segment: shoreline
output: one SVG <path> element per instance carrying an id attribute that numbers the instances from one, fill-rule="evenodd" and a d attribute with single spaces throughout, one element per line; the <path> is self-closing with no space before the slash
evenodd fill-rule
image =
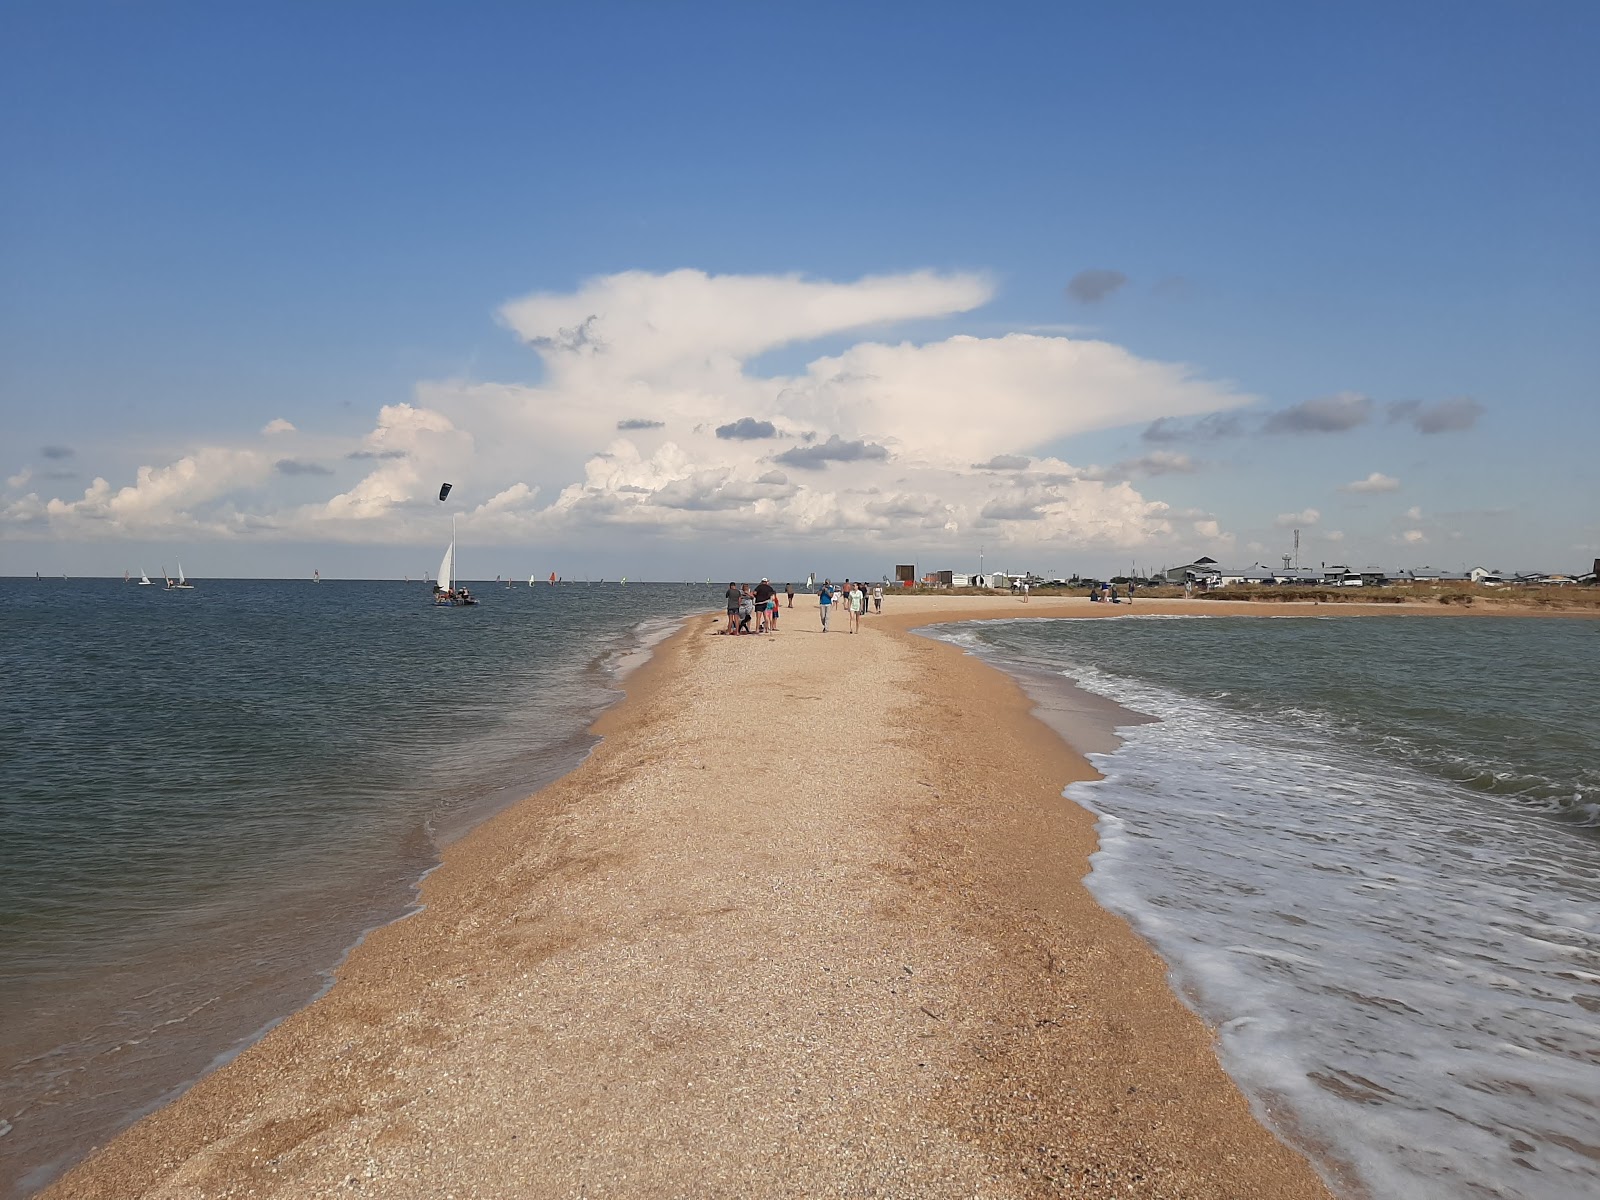
<path id="1" fill-rule="evenodd" d="M 446 909 L 465 895 L 483 895 L 484 870 L 492 866 L 502 872 L 510 867 L 504 834 L 560 839 L 562 822 L 568 822 L 617 779 L 596 779 L 623 765 L 612 759 L 638 759 L 657 764 L 683 748 L 667 744 L 644 748 L 623 743 L 639 740 L 648 727 L 670 716 L 659 710 L 672 707 L 675 668 L 688 658 L 705 659 L 707 643 L 752 657 L 768 639 L 695 639 L 710 619 L 691 617 L 632 675 L 621 682 L 624 698 L 603 710 L 591 730 L 603 738 L 574 769 L 530 797 L 520 800 L 471 830 L 444 851 L 444 861 L 427 876 L 421 899 L 424 911 L 372 931 L 338 969 L 335 984 L 323 998 L 291 1015 L 264 1039 L 243 1051 L 233 1063 L 205 1077 L 175 1102 L 133 1126 L 107 1148 L 58 1180 L 44 1195 L 95 1195 L 92 1179 L 116 1179 L 119 1190 L 131 1194 L 164 1194 L 165 1181 L 178 1188 L 177 1177 L 191 1179 L 197 1165 L 213 1183 L 247 1180 L 271 1195 L 274 1183 L 287 1186 L 291 1181 L 283 1176 L 283 1156 L 230 1158 L 230 1169 L 218 1175 L 211 1174 L 219 1143 L 237 1141 L 228 1120 L 195 1120 L 197 1113 L 174 1111 L 205 1106 L 188 1099 L 203 1089 L 233 1096 L 235 1117 L 249 1121 L 249 1095 L 218 1083 L 246 1069 L 291 1087 L 293 1071 L 284 1063 L 281 1043 L 300 1044 L 307 1036 L 316 1042 L 318 1030 L 299 1026 L 326 1026 L 343 1018 L 327 1009 L 351 1007 L 336 1002 L 342 989 L 349 992 L 388 983 L 409 972 L 412 986 L 428 986 L 429 975 L 410 960 L 425 950 L 426 961 L 445 970 L 450 964 L 449 948 L 438 943 L 435 931 L 423 931 L 424 917 L 437 905 Z M 1038 926 L 1029 930 L 1034 948 L 1040 946 L 1041 929 L 1048 929 L 1058 940 L 1064 926 L 1083 923 L 1082 903 L 1121 928 L 1121 939 L 1134 943 L 1147 960 L 1143 978 L 1123 967 L 1114 984 L 1102 978 L 1100 990 L 1121 988 L 1147 1009 L 1150 961 L 1155 965 L 1157 987 L 1183 1014 L 1178 1020 L 1201 1028 L 1200 1046 L 1219 1075 L 1208 1033 L 1166 985 L 1164 965 L 1131 929 L 1090 900 L 1079 882 L 1088 871 L 1087 854 L 1094 849 L 1093 815 L 1059 796 L 1071 780 L 1063 775 L 1031 781 L 1039 791 L 1025 803 L 1020 802 L 999 821 L 980 804 L 976 810 L 964 810 L 959 819 L 941 809 L 933 814 L 919 812 L 912 823 L 919 874 L 942 878 L 944 887 L 928 885 L 941 907 L 952 909 L 965 920 L 998 926 L 988 932 L 1003 934 L 1006 923 Z M 909 647 L 927 647 L 925 652 L 908 651 L 913 660 L 932 661 L 943 654 L 968 661 L 964 667 L 934 663 L 934 671 L 968 675 L 968 690 L 975 688 L 994 711 L 984 711 L 982 702 L 937 714 L 959 719 L 936 724 L 948 731 L 973 724 L 986 725 L 990 740 L 1027 744 L 1021 757 L 1030 758 L 1035 771 L 1044 763 L 1086 771 L 1087 765 L 1056 732 L 1048 731 L 1031 713 L 1038 702 L 1004 674 L 955 647 L 924 637 L 900 639 Z M 1004 596 L 983 604 L 931 597 L 920 603 L 910 597 L 890 597 L 890 614 L 867 618 L 863 624 L 869 639 L 874 629 L 904 633 L 919 626 L 977 619 L 1061 616 L 1115 616 L 1160 615 L 1171 606 L 1188 615 L 1250 615 L 1236 607 L 1218 613 L 1214 605 L 1180 602 L 1140 602 L 1132 612 L 1117 606 L 1107 611 L 1084 602 L 1036 600 L 1025 607 Z M 991 1116 L 956 1141 L 962 1145 L 980 1144 L 997 1161 L 1005 1161 L 1018 1150 L 1011 1137 L 1019 1132 L 1016 1112 L 992 1106 L 994 1077 L 986 1076 L 990 1092 L 974 1081 L 985 1073 L 975 1069 L 955 1073 L 934 1091 L 945 1118 L 937 1123 L 948 1132 L 960 1126 L 954 1116 L 963 1112 L 970 1127 L 976 1106 Z M 933 762 L 971 770 L 975 755 L 963 755 L 927 736 L 917 737 L 928 715 L 921 708 L 948 699 L 931 690 L 932 684 L 913 671 L 906 681 L 923 702 L 905 740 L 915 742 L 923 767 Z M 1412 609 L 1391 605 L 1375 606 L 1371 614 L 1354 612 L 1345 604 L 1327 613 L 1308 603 L 1302 612 L 1287 613 L 1281 601 L 1249 606 L 1274 616 L 1435 615 L 1492 615 L 1439 609 Z M 1051 1070 L 1049 1061 L 1030 1057 L 1019 1043 L 1001 1046 L 1016 1062 L 1029 1082 Z M 1018 847 L 1016 834 L 1023 828 L 1047 828 L 1054 841 L 1050 855 Z M 1131 952 L 1127 945 L 1116 945 L 1116 936 L 1097 929 L 1092 940 L 1106 943 L 1090 947 L 1090 960 Z M 808 632 L 806 604 L 800 610 L 786 615 L 781 642 Z M 1024 778 L 1027 772 L 1015 764 L 1016 753 L 994 754 L 987 768 Z M 1258 1195 L 1315 1195 L 1316 1191 L 1277 1191 L 1252 1188 L 1226 1193 Z M 1064 909 L 1053 894 L 1065 882 L 1069 890 L 1083 894 Z M 987 848 L 988 861 L 949 836 L 953 832 Z M 1277 1149 L 1283 1150 L 1245 1109 L 1243 1119 Z M 1225 1122 L 1237 1123 L 1242 1100 L 1224 1076 L 1223 1091 L 1234 1091 L 1237 1103 Z M 1076 866 L 1063 870 L 1055 852 L 1064 845 Z M 982 999 L 985 987 L 969 980 L 973 1000 Z M 380 1026 L 395 1015 L 374 1011 L 371 1019 Z M 374 1000 L 394 999 L 391 990 L 380 986 Z M 1220 1134 L 1212 1127 L 1201 1143 L 1214 1145 Z M 1053 755 L 1039 745 L 1042 737 L 1056 745 Z M 313 1141 L 330 1133 L 332 1124 L 307 1139 Z M 1038 1140 L 1039 1130 L 1034 1127 L 1022 1140 Z M 1252 1147 L 1243 1157 L 1258 1158 L 1261 1150 Z M 1118 1159 L 1107 1143 L 1106 1162 Z M 1152 1065 L 1136 1058 L 1139 1072 Z M 1062 820 L 1061 809 L 1071 809 L 1070 820 Z M 1037 1114 L 1024 1124 L 1035 1125 L 1042 1116 Z M 1045 1168 L 1035 1162 L 1033 1179 Z M 1179 1086 L 1184 1080 L 1169 1081 L 1161 1086 Z M 973 681 L 987 675 L 987 687 Z M 1083 1154 L 1079 1140 L 1078 1159 L 1094 1158 Z M 1023 908 L 1005 909 L 1021 900 Z M 460 919 L 442 911 L 435 916 Z M 355 1111 L 368 1107 L 357 1100 Z M 1151 1181 L 1171 1172 L 1156 1172 Z M 1139 1107 L 1129 1100 L 1120 1107 Z M 1006 729 L 1008 722 L 1024 728 Z M 1037 1090 L 1030 1103 L 1039 1104 Z M 596 869 L 603 869 L 603 852 Z M 278 1060 L 258 1064 L 255 1059 Z"/>
<path id="2" fill-rule="evenodd" d="M 411 918 L 423 907 L 422 888 L 455 841 L 579 767 L 601 741 L 592 726 L 602 713 L 624 701 L 628 676 L 650 656 L 655 646 L 682 626 L 683 617 L 644 614 L 615 643 L 592 653 L 582 672 L 592 694 L 583 706 L 587 716 L 562 743 L 553 742 L 538 759 L 524 755 L 517 765 L 530 768 L 520 782 L 498 783 L 460 800 L 440 801 L 417 828 L 417 839 L 427 850 L 426 856 L 386 873 L 382 901 L 359 913 L 346 906 L 323 912 L 317 941 L 294 954 L 290 966 L 273 970 L 270 997 L 262 986 L 264 968 L 258 965 L 250 982 L 253 994 L 267 997 L 240 1011 L 248 1014 L 221 1027 L 222 1037 L 201 1036 L 170 1054 L 183 1057 L 184 1073 L 165 1072 L 132 1103 L 126 1103 L 127 1086 L 113 1079 L 122 1107 L 93 1109 L 89 1120 L 71 1119 L 80 1131 L 85 1124 L 105 1146 L 250 1050 L 280 1024 L 319 1002 L 336 984 L 350 956 L 378 931 Z M 39 1195 L 97 1152 L 80 1150 L 89 1138 L 73 1143 L 58 1133 L 51 1158 L 23 1157 L 37 1146 L 19 1142 L 15 1175 L 0 1184 L 0 1195 Z M 12 1128 L 0 1119 L 0 1155 L 10 1148 Z M 295 922 L 287 919 L 268 929 L 268 938 L 278 937 Z M 375 886 L 350 894 L 372 899 L 381 895 Z M 153 1080 L 149 1073 L 132 1077 L 139 1088 Z M 126 1045 L 139 1046 L 144 1038 L 124 1038 Z"/>

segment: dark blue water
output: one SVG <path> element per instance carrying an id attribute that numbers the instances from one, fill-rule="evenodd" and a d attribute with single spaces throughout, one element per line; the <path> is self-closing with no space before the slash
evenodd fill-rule
<path id="1" fill-rule="evenodd" d="M 1121 749 L 1091 756 L 1105 779 L 1070 787 L 1067 794 L 1098 813 L 1101 844 L 1088 885 L 1104 905 L 1127 916 L 1167 959 L 1179 989 L 1218 1030 L 1224 1062 L 1265 1119 L 1304 1144 L 1347 1194 L 1393 1200 L 1559 1200 L 1600 1195 L 1600 710 L 1600 621 L 1500 618 L 1139 618 L 1005 622 L 949 627 L 948 638 L 1025 672 L 1056 672 L 1158 721 L 1126 728 Z"/>
<path id="2" fill-rule="evenodd" d="M 329 969 L 362 931 L 405 912 L 443 840 L 573 766 L 592 744 L 586 727 L 616 692 L 617 666 L 685 613 L 721 608 L 721 588 L 677 584 L 482 586 L 477 608 L 434 609 L 425 585 L 382 582 L 204 581 L 186 593 L 113 581 L 0 580 L 0 731 L 0 1077 L 0 1195 L 24 1194 L 318 991 Z"/>

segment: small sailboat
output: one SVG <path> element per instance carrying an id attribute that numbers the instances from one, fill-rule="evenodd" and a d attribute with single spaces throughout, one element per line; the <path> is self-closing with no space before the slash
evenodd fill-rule
<path id="1" fill-rule="evenodd" d="M 195 586 L 187 581 L 180 560 L 177 565 L 178 569 L 178 577 L 175 583 L 170 577 L 167 581 L 167 587 L 171 590 L 193 590 Z"/>
<path id="2" fill-rule="evenodd" d="M 152 582 L 143 568 L 141 568 L 141 574 L 138 582 L 138 586 L 153 586 Z"/>
<path id="3" fill-rule="evenodd" d="M 433 601 L 436 606 L 472 606 L 479 602 L 463 587 L 458 587 L 456 580 L 456 541 L 455 520 L 452 516 L 452 538 L 443 555 L 433 587 Z"/>
<path id="4" fill-rule="evenodd" d="M 320 571 L 314 568 L 312 580 L 313 584 L 320 584 Z"/>
<path id="5" fill-rule="evenodd" d="M 548 577 L 548 583 L 554 586 L 557 582 L 557 575 L 553 570 Z"/>
<path id="6" fill-rule="evenodd" d="M 528 581 L 528 585 L 531 589 L 536 586 L 536 575 L 530 574 Z"/>
<path id="7" fill-rule="evenodd" d="M 131 582 L 131 575 L 129 571 L 125 569 L 123 577 L 123 581 L 125 584 Z"/>

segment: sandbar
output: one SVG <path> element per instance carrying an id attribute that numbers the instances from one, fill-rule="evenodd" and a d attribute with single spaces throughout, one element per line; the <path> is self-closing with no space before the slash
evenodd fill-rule
<path id="1" fill-rule="evenodd" d="M 58 1180 L 43 1194 L 63 1197 L 544 1196 L 732 1197 L 801 1196 L 1003 1197 L 1073 1194 L 1313 1200 L 1330 1194 L 1309 1160 L 1266 1127 L 1218 1064 L 1212 1032 L 1170 990 L 1163 962 L 1081 885 L 1096 843 L 1092 816 L 1060 795 L 1068 783 L 1094 774 L 1085 759 L 1033 714 L 1034 702 L 1015 681 L 948 645 L 908 632 L 929 621 L 1127 612 L 1075 599 L 891 597 L 859 634 L 819 631 L 814 599 L 800 596 L 773 637 L 720 637 L 721 615 L 692 618 L 627 680 L 626 697 L 596 724 L 603 740 L 576 770 L 459 839 L 423 885 L 421 912 L 376 931 L 352 952 L 325 995 Z M 1135 605 L 1135 611 L 1241 612 L 1179 601 Z"/>

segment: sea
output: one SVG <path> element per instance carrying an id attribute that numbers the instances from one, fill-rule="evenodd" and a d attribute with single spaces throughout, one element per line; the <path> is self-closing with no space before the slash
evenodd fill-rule
<path id="1" fill-rule="evenodd" d="M 1340 1196 L 1381 1200 L 1568 1200 L 1600 1194 L 1600 620 L 1498 617 L 1128 617 L 1006 621 L 940 626 L 938 635 L 1018 677 L 1045 709 L 1062 707 L 1060 689 L 1083 689 L 1123 707 L 1116 741 L 1088 755 L 1103 778 L 1069 786 L 1064 795 L 1097 814 L 1100 842 L 1086 883 L 1102 905 L 1122 915 L 1164 958 L 1178 993 L 1218 1032 L 1220 1059 L 1267 1124 L 1308 1153 Z"/>
<path id="2" fill-rule="evenodd" d="M 327 988 L 332 970 L 365 933 L 414 909 L 420 881 L 454 837 L 575 766 L 593 746 L 592 719 L 618 697 L 619 680 L 688 614 L 721 611 L 724 584 L 583 582 L 472 585 L 482 601 L 472 608 L 435 608 L 423 582 L 199 580 L 191 592 L 112 580 L 0 579 L 0 1197 L 25 1197 Z"/>

